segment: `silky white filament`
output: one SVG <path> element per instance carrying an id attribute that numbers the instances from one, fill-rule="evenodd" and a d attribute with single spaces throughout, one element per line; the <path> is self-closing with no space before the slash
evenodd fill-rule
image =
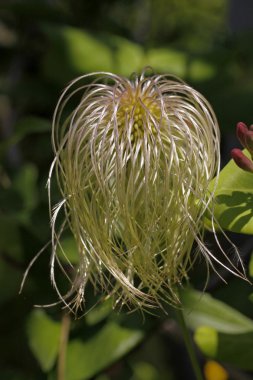
<path id="1" fill-rule="evenodd" d="M 55 157 L 51 167 L 48 182 L 50 204 L 51 176 L 55 173 L 63 199 L 58 204 L 51 215 L 52 223 L 52 242 L 51 279 L 59 295 L 67 305 L 80 306 L 85 298 L 85 286 L 89 282 L 105 295 L 113 297 L 115 303 L 125 304 L 132 308 L 147 308 L 161 305 L 161 301 L 178 303 L 175 287 L 181 283 L 195 259 L 199 250 L 209 264 L 218 261 L 203 243 L 203 216 L 207 209 L 212 210 L 213 194 L 207 190 L 211 179 L 218 174 L 220 159 L 219 127 L 213 109 L 202 95 L 179 79 L 169 75 L 135 76 L 132 81 L 110 73 L 101 72 L 85 75 L 73 81 L 64 91 L 57 105 L 54 115 L 52 141 Z M 55 280 L 55 263 L 61 264 L 56 252 L 65 224 L 69 226 L 77 243 L 79 259 L 70 290 L 66 296 L 61 295 Z M 56 230 L 57 215 L 62 209 L 65 213 L 65 222 Z M 81 93 L 76 105 L 69 113 L 68 107 Z M 228 258 L 232 273 L 240 275 Z M 191 253 L 194 240 L 199 249 Z"/>

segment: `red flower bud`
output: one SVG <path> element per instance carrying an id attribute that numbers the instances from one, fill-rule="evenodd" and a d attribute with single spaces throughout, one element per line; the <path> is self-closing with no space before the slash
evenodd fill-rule
<path id="1" fill-rule="evenodd" d="M 246 148 L 251 154 L 253 157 L 253 125 L 252 125 L 248 128 L 243 122 L 239 122 L 236 127 L 237 137 L 244 148 Z"/>
<path id="2" fill-rule="evenodd" d="M 253 173 L 253 162 L 247 157 L 245 155 L 240 149 L 234 148 L 236 149 L 232 149 L 231 154 L 231 155 L 237 166 L 246 171 Z"/>

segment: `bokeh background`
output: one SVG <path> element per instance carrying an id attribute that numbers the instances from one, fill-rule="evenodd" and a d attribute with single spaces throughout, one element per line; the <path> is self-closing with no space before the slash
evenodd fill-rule
<path id="1" fill-rule="evenodd" d="M 235 125 L 239 120 L 249 124 L 253 122 L 253 0 L 92 0 L 0 0 L 0 119 L 1 131 L 0 156 L 0 380 L 56 380 L 60 333 L 64 320 L 64 312 L 59 305 L 48 309 L 35 309 L 33 304 L 47 304 L 57 301 L 57 296 L 50 283 L 49 272 L 50 247 L 46 248 L 31 270 L 22 293 L 18 294 L 23 274 L 32 258 L 50 239 L 50 229 L 46 185 L 52 154 L 50 137 L 52 114 L 60 93 L 70 80 L 81 74 L 96 71 L 109 71 L 128 76 L 151 65 L 156 73 L 171 73 L 179 76 L 202 93 L 211 103 L 217 115 L 222 133 L 222 151 L 223 165 L 228 161 L 230 147 L 240 146 L 235 137 Z M 109 303 L 94 309 L 84 318 L 72 321 L 66 359 L 66 380 L 94 379 L 99 380 L 121 379 L 142 380 L 189 380 L 194 379 L 184 347 L 181 334 L 170 309 L 167 315 L 155 316 L 112 312 Z M 203 367 L 212 355 L 225 367 L 230 379 L 247 380 L 253 379 L 253 336 L 240 330 L 240 337 L 234 339 L 227 333 L 219 342 L 219 351 L 215 357 L 209 349 L 197 349 L 200 362 Z M 206 290 L 214 297 L 231 306 L 241 313 L 230 315 L 224 325 L 237 316 L 240 323 L 248 323 L 253 316 L 253 305 L 249 298 L 253 290 L 249 284 L 226 275 L 228 286 L 212 274 Z M 250 236 L 230 235 L 240 248 L 247 268 L 250 262 L 253 241 Z M 201 290 L 205 286 L 204 265 L 201 260 L 191 274 L 192 286 Z M 215 305 L 208 299 L 200 314 L 208 319 Z M 74 263 L 76 259 L 73 242 L 70 237 L 64 243 Z M 89 291 L 86 305 L 92 304 L 95 296 Z M 55 189 L 55 203 L 61 198 Z"/>

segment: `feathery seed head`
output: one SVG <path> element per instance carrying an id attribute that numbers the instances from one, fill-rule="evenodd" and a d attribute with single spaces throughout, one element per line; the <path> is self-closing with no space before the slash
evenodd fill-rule
<path id="1" fill-rule="evenodd" d="M 137 308 L 158 306 L 162 300 L 177 304 L 175 288 L 184 279 L 196 256 L 190 254 L 194 240 L 207 261 L 211 263 L 211 254 L 203 243 L 203 215 L 210 205 L 213 195 L 208 192 L 209 181 L 217 174 L 219 163 L 219 128 L 211 107 L 202 95 L 179 79 L 172 76 L 155 75 L 146 77 L 145 72 L 131 80 L 109 73 L 95 73 L 83 76 L 73 81 L 63 93 L 56 108 L 53 125 L 53 147 L 56 155 L 49 174 L 49 194 L 51 174 L 55 171 L 63 199 L 55 209 L 52 218 L 52 238 L 53 250 L 51 264 L 51 278 L 59 294 L 54 275 L 54 268 L 61 235 L 67 224 L 72 231 L 78 247 L 79 261 L 70 291 L 63 300 L 75 295 L 72 301 L 78 307 L 84 299 L 85 287 L 89 281 L 97 289 L 112 297 L 115 302 Z M 64 119 L 64 113 L 67 102 L 81 92 L 81 98 L 74 110 Z M 62 226 L 56 231 L 56 217 L 63 206 L 66 218 Z M 86 82 L 93 78 L 91 85 Z"/>

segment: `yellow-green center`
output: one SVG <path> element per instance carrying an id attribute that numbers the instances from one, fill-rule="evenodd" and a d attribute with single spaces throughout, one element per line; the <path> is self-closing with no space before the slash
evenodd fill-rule
<path id="1" fill-rule="evenodd" d="M 119 132 L 123 131 L 125 127 L 131 127 L 131 142 L 139 138 L 143 137 L 144 129 L 154 134 L 158 133 L 157 132 L 157 124 L 161 117 L 161 111 L 157 101 L 154 97 L 146 96 L 141 97 L 137 94 L 131 94 L 127 93 L 122 96 L 120 101 L 120 105 L 118 109 L 117 116 L 117 123 L 119 128 Z"/>

